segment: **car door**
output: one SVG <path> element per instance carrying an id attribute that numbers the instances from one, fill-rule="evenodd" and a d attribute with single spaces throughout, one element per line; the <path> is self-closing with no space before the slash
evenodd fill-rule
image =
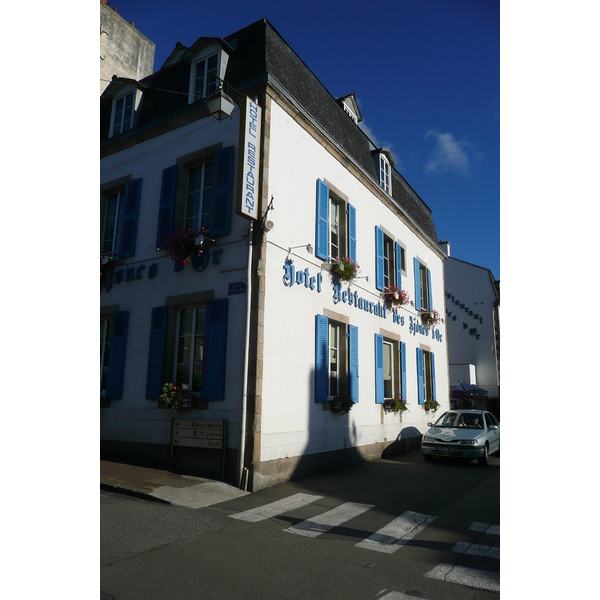
<path id="1" fill-rule="evenodd" d="M 486 412 L 484 415 L 488 433 L 489 449 L 489 453 L 492 454 L 496 452 L 499 448 L 499 440 L 500 436 L 499 431 L 499 427 L 496 423 L 496 421 L 490 413 Z M 490 428 L 495 425 L 495 430 Z"/>

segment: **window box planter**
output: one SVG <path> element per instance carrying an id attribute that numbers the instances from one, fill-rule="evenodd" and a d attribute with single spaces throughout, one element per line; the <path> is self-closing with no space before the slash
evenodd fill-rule
<path id="1" fill-rule="evenodd" d="M 430 311 L 422 311 L 420 315 L 422 323 L 426 327 L 431 327 L 437 325 L 441 319 L 438 312 L 435 310 Z"/>
<path id="2" fill-rule="evenodd" d="M 408 304 L 410 300 L 409 294 L 404 290 L 399 289 L 397 286 L 393 285 L 392 286 L 386 287 L 382 293 L 382 297 L 387 304 L 394 306 L 402 306 Z"/>
<path id="3" fill-rule="evenodd" d="M 426 400 L 423 405 L 424 410 L 425 409 L 426 413 L 430 413 L 435 414 L 435 412 L 439 409 L 440 405 L 437 401 L 433 400 Z"/>
<path id="4" fill-rule="evenodd" d="M 189 229 L 172 233 L 165 241 L 164 249 L 172 260 L 178 261 L 184 264 L 195 256 L 202 256 L 204 249 L 204 236 L 205 232 L 204 228 L 189 228 Z M 198 236 L 203 236 L 203 244 L 197 243 Z"/>
<path id="5" fill-rule="evenodd" d="M 386 412 L 390 412 L 401 415 L 408 410 L 408 409 L 405 399 L 404 401 L 401 396 L 396 399 L 389 399 L 385 400 L 383 405 Z"/>
<path id="6" fill-rule="evenodd" d="M 361 267 L 352 258 L 346 257 L 339 259 L 336 257 L 332 265 L 332 272 L 334 276 L 343 281 L 350 282 L 357 278 Z"/>
<path id="7" fill-rule="evenodd" d="M 342 414 L 348 413 L 352 408 L 354 404 L 350 398 L 345 396 L 336 396 L 333 400 L 329 401 L 331 412 Z"/>

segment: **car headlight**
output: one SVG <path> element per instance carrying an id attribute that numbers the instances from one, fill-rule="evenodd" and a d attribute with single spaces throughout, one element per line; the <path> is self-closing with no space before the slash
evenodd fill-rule
<path id="1" fill-rule="evenodd" d="M 460 444 L 471 445 L 476 445 L 480 442 L 479 441 L 478 439 L 473 439 L 471 440 L 462 440 L 459 442 Z"/>
<path id="2" fill-rule="evenodd" d="M 428 436 L 424 436 L 423 439 L 423 441 L 428 442 L 434 442 L 435 440 L 435 438 Z"/>

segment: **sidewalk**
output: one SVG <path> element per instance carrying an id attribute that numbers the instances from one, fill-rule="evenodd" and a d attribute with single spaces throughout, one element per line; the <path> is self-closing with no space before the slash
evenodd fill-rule
<path id="1" fill-rule="evenodd" d="M 198 508 L 208 506 L 250 494 L 225 483 L 196 477 L 175 474 L 167 471 L 101 460 L 100 465 L 100 485 L 101 489 L 128 494 L 147 499 L 190 508 Z"/>

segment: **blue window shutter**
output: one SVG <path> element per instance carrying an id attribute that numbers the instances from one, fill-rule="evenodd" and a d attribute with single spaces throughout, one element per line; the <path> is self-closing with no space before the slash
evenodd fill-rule
<path id="1" fill-rule="evenodd" d="M 315 346 L 315 402 L 319 403 L 323 403 L 327 401 L 328 385 L 328 317 L 321 315 L 316 315 Z"/>
<path id="2" fill-rule="evenodd" d="M 420 264 L 417 258 L 415 256 L 414 260 L 414 265 L 415 287 L 415 298 L 414 300 L 415 304 L 415 308 L 417 311 L 421 311 L 421 302 L 420 279 Z"/>
<path id="3" fill-rule="evenodd" d="M 230 146 L 217 151 L 215 158 L 215 173 L 214 194 L 213 217 L 210 232 L 212 236 L 223 236 L 229 234 L 230 230 L 233 195 L 234 147 Z"/>
<path id="4" fill-rule="evenodd" d="M 384 361 L 383 356 L 383 336 L 380 334 L 375 334 L 375 402 L 381 404 L 384 402 L 384 378 L 383 365 Z"/>
<path id="5" fill-rule="evenodd" d="M 356 262 L 356 211 L 355 207 L 348 203 L 348 256 Z"/>
<path id="6" fill-rule="evenodd" d="M 395 241 L 395 252 L 396 274 L 396 286 L 400 289 L 402 289 L 401 282 L 401 247 L 399 243 Z"/>
<path id="7" fill-rule="evenodd" d="M 407 400 L 406 389 L 406 345 L 404 342 L 400 342 L 400 353 L 401 375 L 401 393 L 402 397 L 405 401 Z"/>
<path id="8" fill-rule="evenodd" d="M 382 292 L 384 289 L 384 237 L 383 230 L 377 226 L 375 226 L 376 246 L 376 288 Z"/>
<path id="9" fill-rule="evenodd" d="M 353 325 L 348 325 L 349 345 L 349 395 L 352 402 L 357 403 L 359 399 L 358 370 L 358 328 Z"/>
<path id="10" fill-rule="evenodd" d="M 435 370 L 435 366 L 434 355 L 435 354 L 431 353 L 431 362 L 432 384 L 432 399 L 436 401 L 436 387 Z"/>
<path id="11" fill-rule="evenodd" d="M 163 248 L 165 239 L 173 232 L 173 226 L 178 168 L 177 164 L 163 170 L 158 222 L 157 237 L 156 248 Z"/>
<path id="12" fill-rule="evenodd" d="M 108 368 L 105 397 L 112 400 L 122 398 L 127 337 L 129 311 L 115 312 L 112 317 L 112 325 Z"/>
<path id="13" fill-rule="evenodd" d="M 427 270 L 427 274 L 428 294 L 429 310 L 433 310 L 432 298 L 431 277 L 431 273 L 429 267 Z"/>
<path id="14" fill-rule="evenodd" d="M 423 355 L 423 351 L 420 347 L 416 349 L 417 355 L 417 373 L 418 395 L 418 404 L 420 405 L 424 404 L 424 384 Z"/>
<path id="15" fill-rule="evenodd" d="M 152 309 L 150 338 L 146 390 L 146 398 L 156 400 L 160 397 L 163 383 L 163 369 L 165 342 L 168 309 L 167 306 L 160 306 Z"/>
<path id="16" fill-rule="evenodd" d="M 125 191 L 125 205 L 122 214 L 120 226 L 120 235 L 118 257 L 122 258 L 134 256 L 135 250 L 136 236 L 140 198 L 141 187 L 142 179 L 136 179 L 128 182 Z"/>
<path id="17" fill-rule="evenodd" d="M 203 371 L 202 398 L 208 400 L 224 400 L 225 385 L 226 363 L 228 308 L 228 298 L 207 301 L 206 312 L 205 347 Z"/>
<path id="18" fill-rule="evenodd" d="M 329 219 L 328 215 L 329 203 L 329 188 L 326 183 L 319 179 L 317 181 L 316 208 L 316 242 L 315 255 L 323 260 L 328 260 L 329 256 Z"/>

